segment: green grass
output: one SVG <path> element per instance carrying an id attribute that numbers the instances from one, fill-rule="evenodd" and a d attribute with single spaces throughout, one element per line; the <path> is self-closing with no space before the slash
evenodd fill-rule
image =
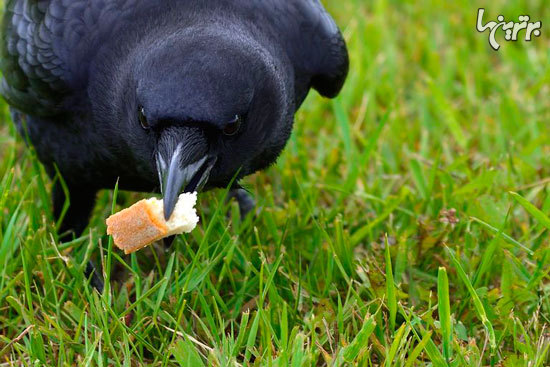
<path id="1" fill-rule="evenodd" d="M 514 20 L 523 13 L 543 22 L 543 35 L 532 42 L 503 43 L 499 53 L 488 48 L 487 35 L 475 32 L 477 4 L 461 1 L 325 1 L 343 29 L 350 48 L 352 67 L 348 83 L 338 100 L 327 102 L 312 92 L 296 119 L 294 134 L 276 167 L 244 180 L 262 208 L 257 217 L 240 221 L 235 204 L 225 205 L 223 190 L 200 196 L 201 226 L 189 236 L 179 238 L 169 253 L 157 245 L 127 257 L 112 248 L 103 223 L 111 211 L 113 191 L 101 192 L 87 235 L 70 243 L 58 243 L 49 202 L 50 180 L 14 131 L 3 105 L 0 144 L 0 365 L 188 366 L 349 366 L 548 366 L 550 362 L 550 144 L 549 9 L 545 1 L 486 2 L 486 15 L 494 19 L 501 13 Z M 102 297 L 87 286 L 81 271 L 90 257 L 110 271 L 111 286 Z M 141 195 L 119 192 L 113 207 L 118 210 L 136 201 Z"/>

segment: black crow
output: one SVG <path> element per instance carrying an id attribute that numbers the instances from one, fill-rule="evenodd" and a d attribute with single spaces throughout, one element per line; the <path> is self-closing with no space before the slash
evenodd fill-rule
<path id="1" fill-rule="evenodd" d="M 318 0 L 7 0 L 3 23 L 1 49 L 1 93 L 11 106 L 12 115 L 19 132 L 30 140 L 50 176 L 55 176 L 57 168 L 70 190 L 70 206 L 62 228 L 80 234 L 87 225 L 97 190 L 114 187 L 118 178 L 120 189 L 147 192 L 161 190 L 165 201 L 165 217 L 170 216 L 180 191 L 204 190 L 221 187 L 272 164 L 285 146 L 291 132 L 295 113 L 312 87 L 325 97 L 336 97 L 346 79 L 349 61 L 345 42 L 336 24 Z M 60 184 L 53 188 L 54 215 L 59 216 L 66 199 Z M 251 202 L 240 192 L 236 192 L 241 204 Z"/>

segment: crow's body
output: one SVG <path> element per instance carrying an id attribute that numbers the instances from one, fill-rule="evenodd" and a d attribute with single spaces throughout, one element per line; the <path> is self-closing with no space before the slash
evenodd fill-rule
<path id="1" fill-rule="evenodd" d="M 137 191 L 155 191 L 165 184 L 171 196 L 189 182 L 206 181 L 205 189 L 226 186 L 238 171 L 239 178 L 271 165 L 283 148 L 291 132 L 294 114 L 312 87 L 326 97 L 334 97 L 340 90 L 347 75 L 348 57 L 345 44 L 335 23 L 317 0 L 8 0 L 4 17 L 1 66 L 3 73 L 1 92 L 12 108 L 15 123 L 22 134 L 28 135 L 49 174 L 54 175 L 56 165 L 69 187 L 71 204 L 64 226 L 78 233 L 85 228 L 98 189 L 113 187 L 118 178 L 121 189 Z M 58 215 L 65 199 L 60 189 L 54 189 L 54 207 Z M 173 156 L 177 156 L 178 167 L 169 166 Z M 191 173 L 183 170 L 197 162 Z"/>

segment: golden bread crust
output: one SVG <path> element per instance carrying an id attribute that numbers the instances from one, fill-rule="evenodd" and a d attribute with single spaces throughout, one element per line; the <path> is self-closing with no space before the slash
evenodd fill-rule
<path id="1" fill-rule="evenodd" d="M 114 244 L 127 254 L 132 253 L 166 236 L 168 229 L 162 218 L 157 218 L 149 206 L 148 200 L 141 200 L 129 208 L 123 210 L 113 215 L 106 220 L 108 234 L 113 236 Z"/>

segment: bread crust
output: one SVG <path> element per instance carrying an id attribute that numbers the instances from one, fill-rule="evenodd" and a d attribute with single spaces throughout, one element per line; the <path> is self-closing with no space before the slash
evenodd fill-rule
<path id="1" fill-rule="evenodd" d="M 108 234 L 113 236 L 114 244 L 127 254 L 132 253 L 166 236 L 168 229 L 162 218 L 158 218 L 152 210 L 147 200 L 141 200 L 134 205 L 113 215 L 106 220 Z"/>

